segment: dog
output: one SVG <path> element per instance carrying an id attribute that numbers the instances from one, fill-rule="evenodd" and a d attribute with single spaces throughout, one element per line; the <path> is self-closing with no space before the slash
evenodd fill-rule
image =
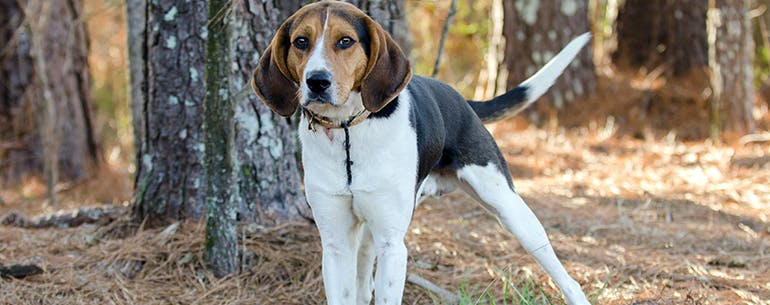
<path id="1" fill-rule="evenodd" d="M 322 275 L 328 304 L 370 304 L 374 292 L 375 305 L 401 304 L 407 268 L 407 250 L 403 242 L 416 205 L 422 198 L 447 192 L 459 187 L 476 199 L 510 231 L 554 280 L 570 305 L 589 304 L 579 284 L 570 277 L 554 253 L 543 226 L 515 190 L 504 158 L 483 123 L 511 116 L 530 105 L 548 89 L 591 37 L 587 34 L 577 37 L 537 73 L 514 89 L 487 102 L 468 101 L 448 85 L 432 79 L 413 75 L 409 61 L 392 37 L 377 23 L 353 5 L 333 0 L 305 5 L 283 23 L 262 55 L 250 83 L 258 96 L 274 113 L 287 117 L 300 110 L 299 133 L 306 196 L 319 231 L 322 245 Z"/>

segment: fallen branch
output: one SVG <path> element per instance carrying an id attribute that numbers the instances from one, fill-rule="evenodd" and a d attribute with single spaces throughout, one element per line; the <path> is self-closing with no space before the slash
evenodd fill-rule
<path id="1" fill-rule="evenodd" d="M 18 211 L 12 211 L 0 218 L 0 225 L 5 225 L 28 228 L 46 228 L 50 227 L 63 228 L 75 227 L 83 224 L 92 223 L 105 224 L 117 219 L 125 214 L 127 209 L 123 207 L 109 206 L 101 206 L 99 207 L 84 207 L 76 210 L 62 211 L 50 214 L 35 217 L 31 219 L 27 218 L 24 214 Z"/>
<path id="2" fill-rule="evenodd" d="M 742 145 L 745 145 L 750 143 L 761 142 L 770 142 L 770 133 L 760 133 L 758 134 L 749 134 L 742 137 L 741 137 L 740 141 Z"/>
<path id="3" fill-rule="evenodd" d="M 459 304 L 459 297 L 452 292 L 440 287 L 428 280 L 416 274 L 412 273 L 408 273 L 406 281 L 412 284 L 416 285 L 425 289 L 437 295 L 443 299 L 447 304 Z"/>
<path id="4" fill-rule="evenodd" d="M 0 277 L 5 278 L 12 278 L 21 279 L 25 277 L 40 274 L 44 271 L 39 267 L 35 265 L 13 265 L 8 267 L 0 266 Z"/>

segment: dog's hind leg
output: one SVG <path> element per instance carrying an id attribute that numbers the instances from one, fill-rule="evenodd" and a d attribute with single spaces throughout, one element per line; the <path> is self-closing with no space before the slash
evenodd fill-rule
<path id="1" fill-rule="evenodd" d="M 357 257 L 357 276 L 356 280 L 357 284 L 357 297 L 356 304 L 361 305 L 366 305 L 370 304 L 374 287 L 374 283 L 373 272 L 376 255 L 372 236 L 368 226 L 364 222 L 359 230 Z"/>
<path id="2" fill-rule="evenodd" d="M 490 162 L 487 166 L 470 165 L 463 167 L 457 171 L 457 176 L 463 189 L 476 199 L 498 218 L 501 223 L 506 229 L 514 234 L 521 244 L 535 259 L 555 281 L 564 295 L 567 305 L 586 305 L 590 304 L 587 300 L 580 286 L 568 274 L 558 259 L 553 249 L 542 225 L 535 215 L 518 194 L 509 186 L 508 182 L 498 166 Z"/>

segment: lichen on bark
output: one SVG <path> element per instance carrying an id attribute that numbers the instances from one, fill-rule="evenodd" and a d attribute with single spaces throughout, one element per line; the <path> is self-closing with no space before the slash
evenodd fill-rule
<path id="1" fill-rule="evenodd" d="M 208 186 L 205 196 L 207 213 L 206 217 L 205 258 L 208 265 L 216 276 L 220 277 L 238 272 L 236 208 L 237 189 L 235 183 L 234 160 L 233 155 L 234 149 L 233 104 L 229 94 L 229 64 L 231 60 L 229 44 L 230 31 L 228 25 L 228 16 L 225 12 L 228 0 L 209 0 L 208 15 L 208 31 L 216 34 L 209 37 L 206 44 L 206 91 L 204 103 L 204 140 L 205 148 L 204 159 L 206 180 Z"/>

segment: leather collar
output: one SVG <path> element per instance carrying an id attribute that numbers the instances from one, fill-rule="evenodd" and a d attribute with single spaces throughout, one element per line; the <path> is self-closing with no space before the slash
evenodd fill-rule
<path id="1" fill-rule="evenodd" d="M 372 113 L 365 109 L 358 113 L 350 117 L 346 120 L 340 123 L 336 123 L 331 119 L 314 113 L 306 108 L 302 107 L 303 114 L 308 121 L 308 130 L 316 131 L 315 125 L 319 125 L 326 128 L 332 129 L 347 128 L 353 126 L 362 122 Z"/>

